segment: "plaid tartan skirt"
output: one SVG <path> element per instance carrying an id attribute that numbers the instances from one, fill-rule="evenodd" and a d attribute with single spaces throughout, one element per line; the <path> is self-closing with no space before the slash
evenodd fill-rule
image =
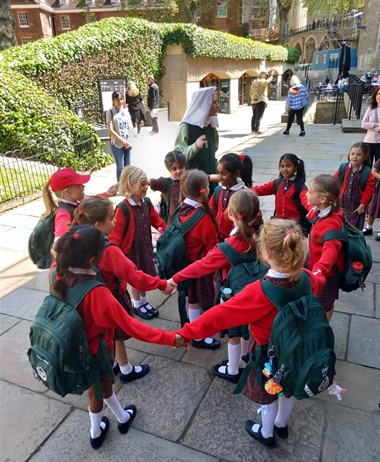
<path id="1" fill-rule="evenodd" d="M 186 288 L 186 293 L 189 299 L 189 304 L 199 304 L 202 309 L 207 309 L 214 306 L 215 294 L 213 279 L 213 273 L 193 280 L 193 284 Z"/>
<path id="2" fill-rule="evenodd" d="M 126 312 L 132 317 L 134 317 L 134 312 L 133 312 L 131 300 L 128 291 L 124 291 L 126 292 L 121 296 L 120 295 L 120 300 L 118 300 L 121 304 Z M 116 342 L 117 341 L 124 341 L 129 339 L 132 338 L 130 335 L 126 334 L 123 330 L 119 329 L 115 329 L 114 334 Z"/>
<path id="3" fill-rule="evenodd" d="M 339 299 L 339 294 L 338 279 L 336 275 L 326 278 L 326 283 L 322 290 L 319 298 L 321 303 L 324 308 L 326 313 L 332 310 L 335 300 Z"/>

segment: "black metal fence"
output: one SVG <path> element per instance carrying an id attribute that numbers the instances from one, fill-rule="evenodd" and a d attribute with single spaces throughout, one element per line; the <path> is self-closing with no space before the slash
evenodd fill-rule
<path id="1" fill-rule="evenodd" d="M 21 149 L 0 153 L 0 203 L 2 212 L 14 206 L 13 201 L 20 202 L 25 202 L 41 195 L 42 188 L 54 172 L 62 167 L 59 156 L 53 153 L 56 151 L 52 148 L 43 150 L 40 146 L 32 145 Z M 94 153 L 93 139 L 89 138 L 78 143 L 72 146 L 72 151 L 79 156 L 84 150 L 88 156 Z M 45 160 L 47 155 L 52 160 L 48 162 Z"/>

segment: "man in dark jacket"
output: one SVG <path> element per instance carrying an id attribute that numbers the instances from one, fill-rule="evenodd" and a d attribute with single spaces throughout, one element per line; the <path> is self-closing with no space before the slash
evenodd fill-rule
<path id="1" fill-rule="evenodd" d="M 159 131 L 157 115 L 157 111 L 159 106 L 159 89 L 158 85 L 154 82 L 154 78 L 151 74 L 147 78 L 147 83 L 149 88 L 148 91 L 148 106 L 152 120 L 153 128 L 150 134 L 157 134 Z"/>

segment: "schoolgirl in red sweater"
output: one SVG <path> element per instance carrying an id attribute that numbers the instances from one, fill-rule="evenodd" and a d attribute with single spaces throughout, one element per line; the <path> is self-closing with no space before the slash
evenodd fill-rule
<path id="1" fill-rule="evenodd" d="M 249 156 L 242 154 L 240 156 L 234 153 L 230 153 L 223 156 L 219 161 L 217 167 L 218 175 L 210 175 L 210 181 L 218 180 L 221 185 L 215 188 L 209 202 L 211 209 L 214 211 L 219 230 L 218 235 L 218 241 L 222 242 L 229 236 L 234 226 L 228 215 L 227 210 L 230 198 L 237 191 L 245 187 L 252 187 L 252 162 Z"/>
<path id="2" fill-rule="evenodd" d="M 55 211 L 54 220 L 54 240 L 56 240 L 68 231 L 68 225 L 72 220 L 75 210 L 78 205 L 84 198 L 84 186 L 90 179 L 90 175 L 83 175 L 79 174 L 69 167 L 58 170 L 53 174 L 44 186 L 42 190 L 42 196 L 46 210 L 42 216 L 43 219 Z M 100 196 L 107 197 L 114 196 L 117 191 L 117 184 L 109 188 L 106 193 L 101 194 Z M 58 198 L 57 204 L 52 193 Z"/>
<path id="3" fill-rule="evenodd" d="M 162 329 L 156 329 L 146 325 L 128 315 L 107 287 L 103 286 L 98 286 L 89 291 L 77 308 L 82 319 L 91 355 L 97 355 L 99 346 L 99 339 L 102 334 L 108 348 L 109 356 L 113 359 L 114 339 L 114 328 L 121 329 L 136 339 L 147 342 L 179 347 L 184 344 L 183 340 L 173 332 L 167 332 Z M 96 280 L 96 273 L 90 268 L 99 265 L 102 259 L 105 245 L 105 236 L 93 226 L 76 226 L 66 233 L 56 242 L 56 278 L 52 288 L 60 299 L 64 300 L 67 290 L 86 280 Z M 91 420 L 90 440 L 91 446 L 95 449 L 100 448 L 109 428 L 109 419 L 103 415 L 103 402 L 107 405 L 118 421 L 119 433 L 126 434 L 131 423 L 136 416 L 137 410 L 133 404 L 122 408 L 112 388 L 112 380 L 105 371 L 102 375 L 102 382 L 103 400 L 99 401 L 95 398 L 94 384 L 88 390 L 90 422 Z"/>
<path id="4" fill-rule="evenodd" d="M 171 151 L 166 155 L 164 161 L 165 165 L 171 176 L 168 178 L 161 177 L 157 179 L 151 179 L 147 182 L 153 191 L 160 191 L 162 194 L 161 201 L 165 201 L 167 212 L 167 217 L 161 216 L 167 224 L 171 223 L 174 214 L 181 200 L 180 185 L 180 180 L 187 167 L 186 159 L 183 153 L 179 151 Z"/>
<path id="5" fill-rule="evenodd" d="M 338 278 L 334 269 L 335 264 L 339 271 L 342 271 L 344 267 L 344 253 L 342 247 L 342 242 L 338 240 L 328 240 L 323 243 L 322 240 L 326 232 L 334 230 L 339 232 L 342 228 L 343 218 L 343 214 L 339 206 L 339 182 L 331 175 L 321 174 L 310 181 L 308 193 L 308 201 L 310 206 L 315 207 L 309 212 L 308 217 L 313 223 L 309 236 L 309 247 L 308 266 L 313 272 L 320 272 L 326 279 L 326 283 L 321 293 L 320 298 L 321 303 L 325 309 L 328 320 L 332 317 L 334 309 L 334 302 L 338 297 L 339 292 L 338 283 Z"/>
<path id="6" fill-rule="evenodd" d="M 162 231 L 168 226 L 159 216 L 149 199 L 145 202 L 144 198 L 146 195 L 148 187 L 148 179 L 146 173 L 139 168 L 130 165 L 124 168 L 121 175 L 119 186 L 119 193 L 127 197 L 117 206 L 115 216 L 116 221 L 114 229 L 109 236 L 109 241 L 114 243 L 119 246 L 125 255 L 134 262 L 138 269 L 154 277 L 157 273 L 154 264 L 154 257 L 152 241 L 151 226 L 158 230 L 160 227 Z M 136 314 L 144 319 L 151 319 L 158 315 L 158 311 L 150 305 L 145 291 L 132 286 L 132 293 L 134 310 Z"/>
<path id="7" fill-rule="evenodd" d="M 181 179 L 181 190 L 182 194 L 185 198 L 181 205 L 179 216 L 181 224 L 192 217 L 198 208 L 203 207 L 208 211 L 184 236 L 189 262 L 191 263 L 202 258 L 214 247 L 217 242 L 217 226 L 214 215 L 208 204 L 208 197 L 209 191 L 207 175 L 202 171 L 195 169 L 185 172 Z M 211 273 L 204 276 L 195 278 L 192 285 L 186 287 L 186 293 L 188 297 L 188 315 L 191 323 L 201 315 L 202 309 L 210 308 L 214 303 L 215 292 L 213 282 L 213 274 Z M 215 349 L 220 346 L 220 342 L 211 338 L 201 338 L 194 339 L 192 345 L 198 348 Z"/>
<path id="8" fill-rule="evenodd" d="M 225 241 L 237 252 L 243 254 L 250 252 L 255 252 L 256 246 L 256 234 L 263 222 L 260 212 L 260 203 L 258 198 L 251 190 L 245 189 L 241 189 L 231 197 L 228 208 L 228 216 L 234 225 L 229 237 Z M 249 333 L 248 326 L 244 325 L 228 330 L 228 359 L 219 364 L 216 364 L 212 369 L 214 374 L 231 382 L 237 383 L 240 377 L 240 372 L 247 364 L 240 358 L 248 353 Z M 201 259 L 196 261 L 172 277 L 173 282 L 177 284 L 183 281 L 194 278 L 201 277 L 219 270 L 221 274 L 221 280 L 225 281 L 231 266 L 228 259 L 219 247 L 215 246 Z"/>
<path id="9" fill-rule="evenodd" d="M 366 143 L 360 142 L 352 146 L 348 155 L 348 162 L 341 165 L 339 169 L 335 172 L 334 177 L 342 182 L 339 196 L 341 207 L 346 216 L 347 220 L 354 226 L 361 230 L 363 229 L 365 221 L 365 212 L 372 198 L 375 184 L 375 179 L 371 170 L 370 160 L 371 161 L 369 146 Z M 365 182 L 365 186 L 362 190 L 362 175 L 368 176 Z M 340 173 L 340 169 L 344 169 L 344 174 L 342 180 Z"/>
<path id="10" fill-rule="evenodd" d="M 141 290 L 153 290 L 158 289 L 168 294 L 173 293 L 174 287 L 156 276 L 150 276 L 139 270 L 133 262 L 127 258 L 119 247 L 115 245 L 106 245 L 104 252 L 103 258 L 98 267 L 104 281 L 107 286 L 129 315 L 134 317 L 134 313 L 131 305 L 131 301 L 127 289 L 127 283 Z M 113 204 L 107 199 L 97 197 L 84 200 L 77 208 L 75 214 L 73 224 L 85 225 L 89 225 L 93 226 L 101 231 L 107 236 L 112 232 L 115 224 L 115 214 Z M 149 371 L 149 365 L 134 366 L 129 362 L 124 342 L 131 337 L 122 330 L 116 329 L 115 332 L 116 361 L 114 365 L 114 372 L 118 373 L 120 370 L 120 380 L 125 383 L 138 379 L 146 375 Z"/>
<path id="11" fill-rule="evenodd" d="M 281 156 L 279 163 L 279 178 L 259 186 L 253 186 L 253 191 L 259 196 L 275 195 L 275 209 L 274 216 L 279 218 L 294 219 L 303 227 L 305 232 L 305 225 L 302 219 L 310 208 L 307 199 L 307 188 L 305 184 L 306 178 L 304 161 L 291 153 L 287 153 Z M 299 205 L 296 204 L 299 199 Z"/>
<path id="12" fill-rule="evenodd" d="M 262 349 L 267 348 L 274 319 L 279 310 L 273 305 L 263 292 L 260 281 L 255 281 L 226 302 L 214 307 L 192 323 L 188 323 L 178 332 L 186 339 L 202 337 L 230 327 L 249 323 L 251 336 L 250 347 L 252 352 L 256 353 L 256 345 L 260 345 Z M 284 289 L 285 294 L 287 289 L 294 288 L 300 283 L 301 273 L 305 272 L 310 279 L 312 293 L 318 296 L 324 283 L 324 278 L 321 273 L 313 274 L 308 270 L 301 269 L 306 255 L 306 247 L 301 228 L 292 220 L 282 220 L 274 218 L 265 223 L 260 232 L 259 247 L 261 255 L 268 263 L 270 268 L 264 279 Z M 287 420 L 292 410 L 295 398 L 268 394 L 264 387 L 266 380 L 264 376 L 263 385 L 258 385 L 256 369 L 249 376 L 244 391 L 244 395 L 261 405 L 262 425 L 252 420 L 246 421 L 245 428 L 252 437 L 268 448 L 274 448 L 276 444 L 274 432 L 282 439 L 288 438 L 288 431 Z"/>

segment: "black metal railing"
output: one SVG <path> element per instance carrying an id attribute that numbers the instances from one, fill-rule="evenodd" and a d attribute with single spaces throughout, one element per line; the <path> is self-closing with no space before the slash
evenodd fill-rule
<path id="1" fill-rule="evenodd" d="M 40 146 L 32 145 L 23 148 L 5 152 L 0 154 L 0 202 L 2 211 L 9 208 L 7 205 L 10 201 L 18 200 L 25 202 L 28 197 L 32 198 L 40 196 L 42 188 L 54 172 L 64 166 L 60 165 L 60 158 L 53 147 L 43 150 Z M 76 156 L 80 157 L 85 152 L 87 156 L 94 154 L 94 147 L 92 138 L 89 138 L 73 145 L 70 148 Z M 46 157 L 50 158 L 49 162 L 45 161 Z"/>

